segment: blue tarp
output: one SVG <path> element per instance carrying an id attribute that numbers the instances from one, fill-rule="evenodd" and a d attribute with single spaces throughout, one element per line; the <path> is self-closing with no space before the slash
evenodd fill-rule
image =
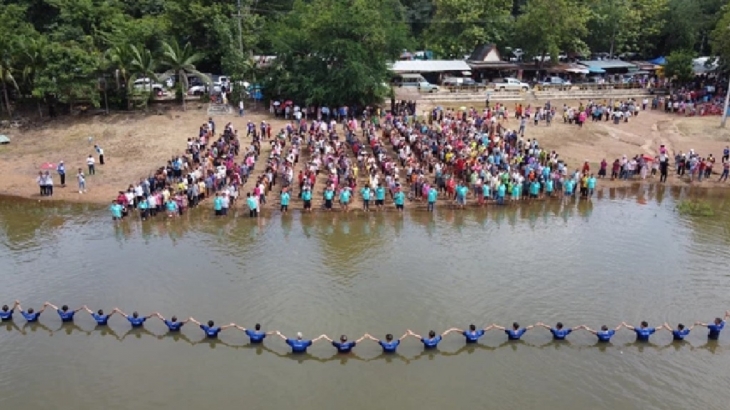
<path id="1" fill-rule="evenodd" d="M 662 56 L 661 56 L 649 61 L 648 62 L 655 65 L 665 65 L 666 63 L 666 58 Z"/>
<path id="2" fill-rule="evenodd" d="M 604 69 L 598 67 L 594 67 L 590 66 L 588 67 L 589 73 L 600 74 L 602 74 L 606 72 Z"/>

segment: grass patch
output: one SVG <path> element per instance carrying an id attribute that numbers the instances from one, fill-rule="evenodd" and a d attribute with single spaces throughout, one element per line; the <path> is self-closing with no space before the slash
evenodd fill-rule
<path id="1" fill-rule="evenodd" d="M 684 200 L 679 202 L 676 208 L 679 214 L 686 216 L 705 217 L 709 217 L 714 216 L 715 213 L 712 207 L 707 203 L 703 201 L 695 200 Z"/>

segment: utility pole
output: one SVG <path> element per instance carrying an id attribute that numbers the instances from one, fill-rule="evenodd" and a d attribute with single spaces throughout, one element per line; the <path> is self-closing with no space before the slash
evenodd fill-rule
<path id="1" fill-rule="evenodd" d="M 728 108 L 730 101 L 730 77 L 728 83 L 729 84 L 725 87 L 727 88 L 726 93 L 724 105 L 722 115 L 721 127 L 723 128 L 726 126 L 727 118 L 727 114 Z"/>

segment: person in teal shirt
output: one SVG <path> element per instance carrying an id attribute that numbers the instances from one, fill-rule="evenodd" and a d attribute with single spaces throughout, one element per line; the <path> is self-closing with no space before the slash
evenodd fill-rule
<path id="1" fill-rule="evenodd" d="M 177 204 L 173 199 L 169 200 L 168 201 L 165 205 L 168 215 L 168 217 L 173 217 L 177 215 L 178 215 L 178 208 Z"/>
<path id="2" fill-rule="evenodd" d="M 588 195 L 588 197 L 591 197 L 594 191 L 596 184 L 596 179 L 593 174 L 591 174 L 587 181 Z"/>
<path id="3" fill-rule="evenodd" d="M 538 197 L 540 189 L 540 183 L 536 180 L 530 183 L 529 194 L 530 198 L 535 199 Z"/>
<path id="4" fill-rule="evenodd" d="M 468 192 L 468 188 L 467 186 L 460 183 L 459 183 L 455 189 L 456 193 L 456 198 L 457 206 L 464 208 L 466 203 L 466 197 Z"/>
<path id="5" fill-rule="evenodd" d="M 223 215 L 222 211 L 223 207 L 223 199 L 219 193 L 216 193 L 213 203 L 214 204 L 214 208 L 215 216 L 221 216 Z"/>
<path id="6" fill-rule="evenodd" d="M 547 179 L 547 180 L 545 183 L 545 190 L 546 192 L 548 197 L 551 197 L 553 192 L 553 183 L 552 179 Z"/>
<path id="7" fill-rule="evenodd" d="M 437 200 L 438 195 L 438 191 L 435 187 L 431 187 L 428 192 L 428 212 L 432 212 L 434 211 L 434 207 Z"/>
<path id="8" fill-rule="evenodd" d="M 139 201 L 138 206 L 139 211 L 140 209 L 140 216 L 143 221 L 147 219 L 149 215 L 149 211 L 148 209 L 149 207 L 148 202 L 146 197 L 144 197 Z"/>
<path id="9" fill-rule="evenodd" d="M 290 195 L 287 189 L 285 188 L 284 188 L 280 196 L 280 207 L 281 205 L 280 211 L 283 213 L 287 213 L 290 200 Z"/>
<path id="10" fill-rule="evenodd" d="M 378 209 L 382 209 L 383 205 L 384 207 L 384 202 L 386 193 L 386 189 L 379 183 L 375 191 L 376 199 L 376 205 Z"/>
<path id="11" fill-rule="evenodd" d="M 506 194 L 506 184 L 502 183 L 501 182 L 497 189 L 497 204 L 500 205 L 504 205 L 504 198 Z"/>
<path id="12" fill-rule="evenodd" d="M 399 187 L 396 193 L 395 193 L 393 197 L 395 205 L 397 210 L 401 211 L 404 209 L 405 195 L 402 190 Z"/>
<path id="13" fill-rule="evenodd" d="M 485 182 L 482 186 L 482 191 L 483 201 L 486 201 L 490 199 L 491 193 L 491 189 L 489 183 Z"/>
<path id="14" fill-rule="evenodd" d="M 250 192 L 248 193 L 247 194 L 247 204 L 249 208 L 249 216 L 252 217 L 257 217 L 258 215 L 258 202 L 255 196 L 253 196 Z"/>
<path id="15" fill-rule="evenodd" d="M 511 192 L 512 200 L 515 201 L 519 199 L 520 195 L 520 187 L 521 185 L 517 183 L 513 183 L 511 187 Z"/>
<path id="16" fill-rule="evenodd" d="M 332 202 L 335 194 L 333 189 L 329 187 L 328 186 L 325 190 L 323 195 L 325 200 L 325 208 L 327 211 L 331 211 L 332 207 Z"/>
<path id="17" fill-rule="evenodd" d="M 370 187 L 366 186 L 360 190 L 363 200 L 363 208 L 365 212 L 369 212 L 369 205 L 371 194 L 371 192 Z"/>
<path id="18" fill-rule="evenodd" d="M 307 212 L 311 212 L 311 205 L 312 193 L 311 189 L 307 186 L 305 186 L 303 191 L 302 194 L 302 199 L 304 203 L 304 211 Z"/>
<path id="19" fill-rule="evenodd" d="M 113 220 L 121 220 L 122 218 L 122 211 L 123 207 L 115 200 L 113 200 L 111 205 L 110 207 L 110 211 L 112 215 Z"/>
<path id="20" fill-rule="evenodd" d="M 567 196 L 571 196 L 573 195 L 574 181 L 571 179 L 569 179 L 565 181 L 564 185 L 565 191 L 565 195 Z"/>
<path id="21" fill-rule="evenodd" d="M 351 193 L 349 188 L 348 187 L 344 187 L 340 192 L 339 199 L 340 200 L 340 204 L 344 212 L 348 212 L 348 206 L 350 201 Z"/>

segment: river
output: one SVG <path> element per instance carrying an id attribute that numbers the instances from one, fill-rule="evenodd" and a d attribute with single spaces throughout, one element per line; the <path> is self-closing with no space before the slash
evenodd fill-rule
<path id="1" fill-rule="evenodd" d="M 392 332 L 397 338 L 408 328 L 420 334 L 470 325 L 556 323 L 594 327 L 646 320 L 651 324 L 709 321 L 729 309 L 730 217 L 723 199 L 709 198 L 719 212 L 712 218 L 682 217 L 674 208 L 686 191 L 639 186 L 628 190 L 603 190 L 597 199 L 562 205 L 556 201 L 499 209 L 380 214 L 292 214 L 253 221 L 245 217 L 220 220 L 198 211 L 180 220 L 112 223 L 107 211 L 94 206 L 44 203 L 7 199 L 0 202 L 0 304 L 20 299 L 25 307 L 39 308 L 44 302 L 149 313 L 252 326 L 256 323 L 293 337 L 299 330 L 307 337 L 348 335 L 352 340 L 367 332 L 378 337 Z M 366 340 L 356 347 L 354 356 L 338 356 L 327 342 L 315 344 L 306 355 L 291 355 L 282 340 L 270 335 L 262 347 L 251 347 L 240 330 L 223 330 L 219 342 L 208 342 L 194 325 L 188 323 L 180 336 L 169 336 L 163 323 L 150 319 L 143 330 L 132 330 L 123 318 L 113 317 L 107 330 L 96 328 L 90 315 L 80 311 L 74 325 L 62 325 L 54 312 L 46 311 L 37 325 L 27 325 L 19 315 L 0 329 L 0 408 L 21 410 L 47 408 L 99 409 L 226 408 L 266 409 L 375 408 L 424 409 L 448 408 L 573 409 L 725 409 L 730 398 L 730 333 L 723 334 L 718 342 L 707 342 L 706 329 L 696 328 L 685 343 L 673 344 L 669 332 L 659 331 L 648 344 L 636 344 L 632 331 L 620 330 L 610 344 L 597 344 L 594 335 L 577 330 L 564 342 L 553 342 L 547 329 L 531 329 L 520 342 L 507 343 L 504 333 L 490 330 L 477 346 L 465 346 L 462 335 L 447 335 L 436 352 L 425 352 L 417 339 L 404 340 L 397 355 L 383 356 L 378 345 Z"/>

